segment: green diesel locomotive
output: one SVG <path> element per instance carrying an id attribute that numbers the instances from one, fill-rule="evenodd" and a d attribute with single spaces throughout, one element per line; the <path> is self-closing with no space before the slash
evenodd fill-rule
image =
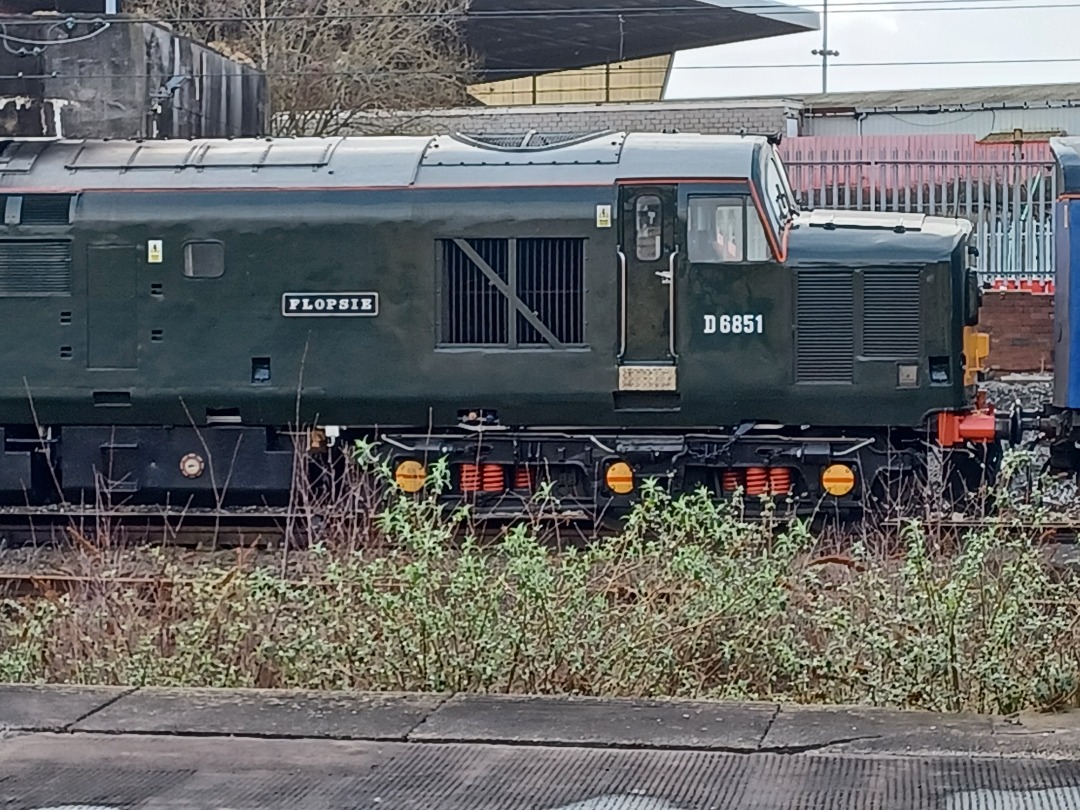
<path id="1" fill-rule="evenodd" d="M 0 495 L 12 502 L 88 499 L 102 485 L 136 503 L 172 499 L 242 503 L 280 500 L 294 483 L 295 453 L 376 439 L 407 491 L 421 488 L 433 459 L 449 459 L 452 497 L 506 512 L 547 479 L 568 507 L 590 512 L 626 503 L 647 476 L 674 488 L 784 495 L 806 505 L 857 506 L 901 473 L 923 468 L 929 447 L 941 447 L 963 477 L 971 478 L 997 447 L 1000 420 L 976 398 L 978 287 L 970 265 L 967 222 L 918 215 L 800 210 L 776 150 L 768 137 L 607 133 L 584 135 L 389 137 L 172 141 L 8 141 L 0 154 L 4 223 L 0 241 L 0 317 L 9 328 L 0 353 Z"/>

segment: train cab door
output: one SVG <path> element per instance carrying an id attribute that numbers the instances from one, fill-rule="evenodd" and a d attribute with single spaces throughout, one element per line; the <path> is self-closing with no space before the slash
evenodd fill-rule
<path id="1" fill-rule="evenodd" d="M 683 274 L 681 289 L 687 358 L 682 371 L 684 392 L 692 392 L 696 401 L 707 402 L 711 418 L 720 424 L 734 424 L 749 415 L 772 421 L 774 411 L 782 406 L 791 386 L 791 346 L 793 330 L 792 276 L 773 254 L 761 214 L 748 188 L 743 184 L 701 183 L 680 187 L 680 220 L 685 223 Z M 823 298 L 826 319 L 831 307 L 837 307 L 837 317 L 843 317 L 840 304 Z"/>
<path id="2" fill-rule="evenodd" d="M 636 396 L 631 392 L 642 392 L 641 401 L 664 400 L 663 392 L 673 394 L 677 389 L 676 365 L 677 361 L 674 306 L 679 254 L 676 239 L 677 190 L 675 186 L 659 185 L 625 185 L 620 188 L 619 247 L 619 315 L 618 390 L 627 406 L 632 406 Z"/>

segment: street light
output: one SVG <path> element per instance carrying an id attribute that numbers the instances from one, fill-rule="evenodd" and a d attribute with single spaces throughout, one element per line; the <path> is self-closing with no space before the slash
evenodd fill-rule
<path id="1" fill-rule="evenodd" d="M 839 51 L 829 49 L 828 44 L 828 0 L 823 0 L 822 25 L 822 48 L 812 50 L 812 55 L 821 56 L 822 60 L 822 94 L 827 93 L 827 78 L 828 60 L 830 56 L 840 56 Z"/>

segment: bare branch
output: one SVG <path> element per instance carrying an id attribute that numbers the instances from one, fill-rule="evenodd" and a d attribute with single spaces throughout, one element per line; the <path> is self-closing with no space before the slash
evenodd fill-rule
<path id="1" fill-rule="evenodd" d="M 158 19 L 175 19 L 177 32 L 205 42 L 228 57 L 254 65 L 267 73 L 276 135 L 332 135 L 350 128 L 357 114 L 394 110 L 446 108 L 463 104 L 467 97 L 465 87 L 472 77 L 474 61 L 462 42 L 460 28 L 469 0 L 194 0 L 138 0 L 137 10 Z"/>

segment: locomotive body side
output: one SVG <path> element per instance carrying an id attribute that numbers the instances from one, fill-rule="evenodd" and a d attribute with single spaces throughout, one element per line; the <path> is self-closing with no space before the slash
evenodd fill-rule
<path id="1" fill-rule="evenodd" d="M 508 150 L 462 138 L 314 139 L 275 143 L 55 144 L 9 154 L 8 167 L 25 151 L 27 170 L 2 175 L 8 223 L 0 241 L 0 317 L 21 327 L 0 353 L 0 412 L 10 464 L 0 472 L 0 489 L 26 483 L 29 445 L 45 442 L 66 494 L 84 497 L 102 479 L 137 499 L 216 488 L 191 456 L 240 459 L 232 492 L 242 501 L 278 495 L 291 484 L 293 432 L 311 429 L 344 439 L 379 436 L 389 440 L 394 464 L 448 454 L 459 469 L 477 458 L 506 470 L 553 468 L 571 498 L 591 506 L 628 495 L 608 480 L 613 463 L 677 486 L 704 485 L 722 493 L 730 471 L 784 468 L 793 492 L 821 497 L 824 471 L 842 462 L 856 481 L 836 502 L 860 499 L 881 476 L 918 465 L 919 444 L 941 427 L 939 415 L 969 411 L 974 391 L 964 382 L 963 328 L 971 322 L 966 250 L 969 227 L 951 220 L 879 214 L 798 213 L 772 147 L 761 138 L 604 135 L 542 150 Z M 469 493 L 470 470 L 454 476 L 458 495 Z"/>

